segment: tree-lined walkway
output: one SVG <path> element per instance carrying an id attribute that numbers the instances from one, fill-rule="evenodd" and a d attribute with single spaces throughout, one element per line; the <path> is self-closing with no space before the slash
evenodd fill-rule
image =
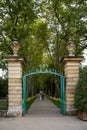
<path id="1" fill-rule="evenodd" d="M 39 96 L 34 103 L 28 111 L 26 116 L 33 117 L 42 117 L 40 118 L 47 117 L 55 117 L 62 116 L 60 112 L 60 108 L 59 110 L 56 106 L 55 108 L 55 105 L 46 98 L 43 100 L 39 100 Z"/>
<path id="2" fill-rule="evenodd" d="M 44 101 L 40 101 L 38 97 L 31 107 L 27 113 L 24 117 L 16 118 L 0 118 L 0 130 L 87 130 L 87 122 L 80 121 L 80 120 L 76 118 L 78 117 L 65 116 L 61 114 L 59 109 L 54 106 L 49 100 L 45 98 L 45 100 Z"/>

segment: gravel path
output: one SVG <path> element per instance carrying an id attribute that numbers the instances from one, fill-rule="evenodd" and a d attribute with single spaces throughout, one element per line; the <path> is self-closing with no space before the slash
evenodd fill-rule
<path id="1" fill-rule="evenodd" d="M 40 101 L 38 97 L 27 113 L 24 117 L 16 118 L 0 118 L 0 130 L 87 130 L 87 122 L 84 122 L 78 119 L 77 117 L 65 116 L 61 114 L 59 109 L 54 106 L 49 100 L 45 98 L 43 101 Z"/>

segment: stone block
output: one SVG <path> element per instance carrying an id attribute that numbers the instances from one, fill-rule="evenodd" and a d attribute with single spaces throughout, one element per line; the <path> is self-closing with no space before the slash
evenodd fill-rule
<path id="1" fill-rule="evenodd" d="M 15 92 L 11 91 L 13 92 L 9 92 L 9 94 L 8 98 L 10 99 L 11 97 L 11 99 L 22 98 L 22 94 L 20 90 L 20 93 L 16 93 L 16 90 Z"/>
<path id="2" fill-rule="evenodd" d="M 72 85 L 67 85 L 66 88 L 66 92 L 68 89 L 75 90 L 76 86 Z"/>
<path id="3" fill-rule="evenodd" d="M 73 61 L 70 61 L 66 62 L 65 66 L 74 66 L 78 65 L 79 67 L 79 62 Z"/>
<path id="4" fill-rule="evenodd" d="M 67 89 L 66 90 L 66 94 L 75 94 L 75 89 L 69 89 L 71 88 Z"/>
<path id="5" fill-rule="evenodd" d="M 18 95 L 22 95 L 22 90 L 9 90 L 9 94 Z"/>
<path id="6" fill-rule="evenodd" d="M 16 88 L 14 89 L 18 88 L 21 88 L 22 86 L 22 84 L 20 83 L 13 82 L 9 82 L 8 84 L 9 88 Z"/>
<path id="7" fill-rule="evenodd" d="M 21 78 L 22 77 L 22 73 L 21 75 L 17 74 L 8 74 L 8 78 L 10 79 L 11 78 Z"/>
<path id="8" fill-rule="evenodd" d="M 76 86 L 77 82 L 66 82 L 66 85 L 69 86 Z"/>
<path id="9" fill-rule="evenodd" d="M 69 103 L 67 102 L 71 103 L 72 102 L 73 103 L 74 102 L 74 98 L 70 97 L 72 98 L 68 97 L 66 97 L 66 102 Z"/>
<path id="10" fill-rule="evenodd" d="M 79 75 L 76 73 L 70 74 L 72 73 L 69 73 L 65 75 L 65 77 L 70 78 L 70 77 L 74 78 L 74 77 L 78 78 Z"/>
<path id="11" fill-rule="evenodd" d="M 78 74 L 79 76 L 79 71 L 77 70 L 70 70 L 68 71 L 67 72 L 66 70 L 65 75 L 72 74 Z"/>
<path id="12" fill-rule="evenodd" d="M 71 116 L 76 116 L 77 114 L 77 110 L 75 109 L 66 109 L 66 115 Z"/>
<path id="13" fill-rule="evenodd" d="M 17 99 L 17 97 L 14 101 L 14 99 L 9 100 L 9 106 L 14 106 L 18 105 L 22 106 L 22 99 Z"/>
<path id="14" fill-rule="evenodd" d="M 11 75 L 16 75 L 14 74 L 18 75 L 22 75 L 22 71 L 9 71 L 8 74 Z"/>
<path id="15" fill-rule="evenodd" d="M 8 62 L 8 67 L 18 67 L 22 68 L 21 62 L 13 61 L 15 62 L 11 61 L 13 62 Z"/>
<path id="16" fill-rule="evenodd" d="M 75 109 L 74 105 L 72 103 L 71 105 L 67 104 L 66 107 L 66 109 L 69 109 L 67 110 L 71 109 Z"/>
<path id="17" fill-rule="evenodd" d="M 21 85 L 17 87 L 17 84 L 16 87 L 14 86 L 11 87 L 10 85 L 8 89 L 10 91 L 19 91 L 17 92 L 22 91 L 22 86 Z"/>
<path id="18" fill-rule="evenodd" d="M 69 98 L 74 98 L 75 95 L 73 94 L 68 93 L 70 94 L 68 94 L 67 92 L 66 97 Z"/>
<path id="19" fill-rule="evenodd" d="M 77 66 L 71 66 L 73 67 L 67 66 L 69 67 L 65 67 L 64 72 L 74 70 L 78 70 L 79 72 L 79 67 Z"/>
<path id="20" fill-rule="evenodd" d="M 70 77 L 68 78 L 66 78 L 66 83 L 69 82 L 76 82 L 77 84 L 78 78 L 79 77 L 72 77 L 74 78 Z"/>
<path id="21" fill-rule="evenodd" d="M 17 66 L 18 67 L 13 66 L 15 67 L 8 67 L 8 71 L 22 71 L 22 68 Z"/>
<path id="22" fill-rule="evenodd" d="M 10 83 L 21 83 L 22 85 L 22 78 L 9 78 L 8 81 Z"/>
<path id="23" fill-rule="evenodd" d="M 74 105 L 74 101 L 66 101 L 66 105 Z"/>
<path id="24" fill-rule="evenodd" d="M 15 98 L 10 98 L 9 100 L 10 104 L 12 102 L 18 102 L 18 103 L 22 102 L 22 97 L 17 97 Z"/>
<path id="25" fill-rule="evenodd" d="M 8 109 L 7 116 L 12 117 L 17 117 L 17 116 L 21 117 L 22 115 L 22 106 L 12 106 L 14 107 L 9 107 Z"/>

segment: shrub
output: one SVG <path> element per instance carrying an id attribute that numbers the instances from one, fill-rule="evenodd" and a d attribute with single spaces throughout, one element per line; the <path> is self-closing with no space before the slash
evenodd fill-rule
<path id="1" fill-rule="evenodd" d="M 27 99 L 27 111 L 33 103 L 37 97 L 38 95 L 31 97 Z"/>
<path id="2" fill-rule="evenodd" d="M 87 109 L 87 67 L 85 67 L 81 70 L 78 82 L 76 87 L 75 100 L 75 107 L 78 109 L 76 110 L 86 111 Z"/>
<path id="3" fill-rule="evenodd" d="M 46 97 L 51 101 L 59 108 L 60 108 L 60 99 L 58 98 L 53 97 L 49 96 Z"/>

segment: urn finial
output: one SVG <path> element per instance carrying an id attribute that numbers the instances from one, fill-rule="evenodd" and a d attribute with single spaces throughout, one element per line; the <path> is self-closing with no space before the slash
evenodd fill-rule
<path id="1" fill-rule="evenodd" d="M 16 39 L 12 42 L 11 47 L 13 51 L 13 55 L 16 56 L 18 56 L 18 54 L 17 54 L 20 47 L 20 45 L 18 41 L 16 40 L 18 39 Z"/>

